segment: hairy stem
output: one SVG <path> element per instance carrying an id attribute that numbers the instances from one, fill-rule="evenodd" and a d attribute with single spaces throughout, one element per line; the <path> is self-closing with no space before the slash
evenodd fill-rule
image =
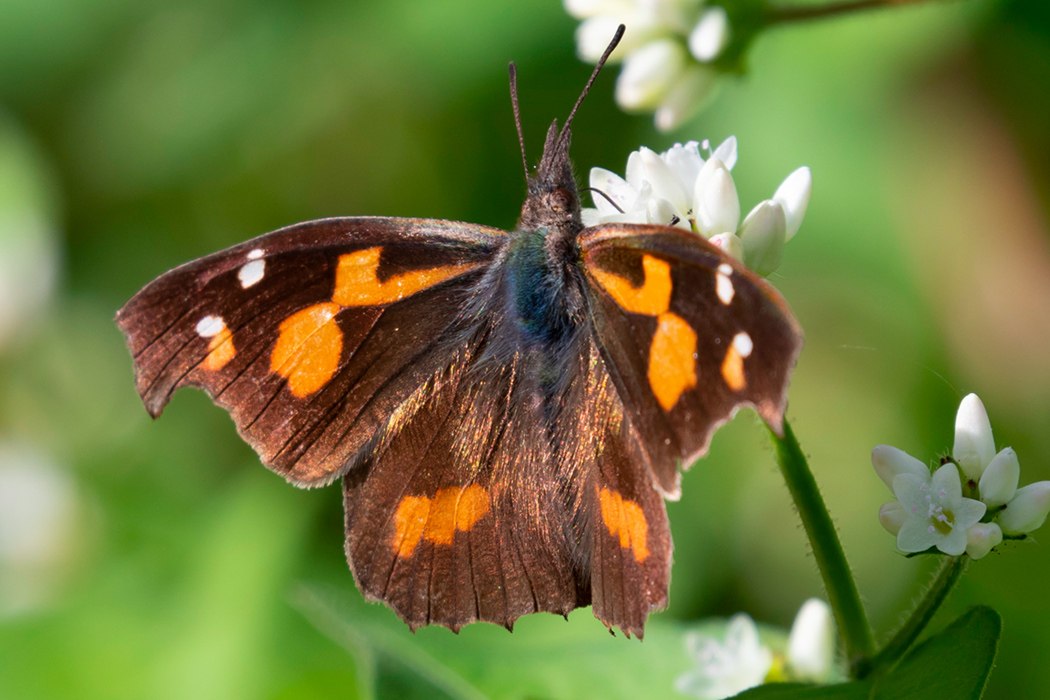
<path id="1" fill-rule="evenodd" d="M 940 569 L 937 573 L 933 582 L 915 609 L 888 643 L 873 659 L 867 671 L 871 675 L 881 675 L 891 670 L 910 648 L 932 619 L 942 603 L 944 602 L 964 571 L 969 560 L 965 555 L 958 557 L 945 557 Z"/>
<path id="2" fill-rule="evenodd" d="M 832 521 L 807 462 L 789 424 L 785 419 L 782 437 L 770 430 L 777 454 L 779 465 L 803 524 L 819 568 L 840 633 L 844 641 L 852 675 L 858 676 L 866 672 L 867 663 L 874 651 L 874 644 L 870 627 L 861 603 L 858 591 Z"/>
<path id="3" fill-rule="evenodd" d="M 765 26 L 793 22 L 829 18 L 845 14 L 873 9 L 919 4 L 932 1 L 930 0 L 842 0 L 825 4 L 783 5 L 771 4 L 766 6 L 765 15 Z"/>

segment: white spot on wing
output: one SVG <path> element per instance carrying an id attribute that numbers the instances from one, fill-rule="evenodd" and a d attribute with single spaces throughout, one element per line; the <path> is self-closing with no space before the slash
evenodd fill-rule
<path id="1" fill-rule="evenodd" d="M 746 358 L 752 353 L 753 347 L 753 342 L 748 333 L 744 332 L 739 332 L 734 337 L 732 343 L 733 346 L 741 357 Z"/>
<path id="2" fill-rule="evenodd" d="M 727 276 L 732 275 L 733 269 L 728 263 L 723 263 L 718 266 L 717 271 L 721 274 Z"/>
<path id="3" fill-rule="evenodd" d="M 729 267 L 723 264 L 719 267 L 719 271 L 716 275 L 716 293 L 721 302 L 725 305 L 730 305 L 735 294 L 735 290 L 732 282 L 729 277 L 721 272 L 721 267 Z"/>
<path id="4" fill-rule="evenodd" d="M 247 263 L 240 268 L 238 275 L 242 288 L 248 288 L 262 280 L 265 273 L 265 260 L 261 259 L 256 259 Z"/>
<path id="5" fill-rule="evenodd" d="M 196 326 L 196 333 L 202 337 L 212 337 L 217 335 L 224 330 L 225 324 L 222 318 L 214 315 L 207 315 L 200 319 Z"/>
<path id="6" fill-rule="evenodd" d="M 247 254 L 247 258 L 250 260 L 255 260 L 263 257 L 265 252 L 261 249 L 254 249 Z"/>

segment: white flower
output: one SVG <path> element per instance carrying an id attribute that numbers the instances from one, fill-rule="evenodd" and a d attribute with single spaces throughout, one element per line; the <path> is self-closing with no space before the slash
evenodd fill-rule
<path id="1" fill-rule="evenodd" d="M 1016 535 L 1028 533 L 1042 526 L 1050 512 L 1050 481 L 1040 481 L 1028 485 L 1017 490 L 1015 494 L 999 516 L 999 522 L 1004 533 Z"/>
<path id="2" fill-rule="evenodd" d="M 987 555 L 991 550 L 1002 542 L 1003 534 L 998 524 L 994 523 L 979 523 L 971 527 L 967 533 L 967 539 L 966 554 L 973 559 L 980 559 Z"/>
<path id="3" fill-rule="evenodd" d="M 763 683 L 773 664 L 773 655 L 770 649 L 761 644 L 755 623 L 747 614 L 736 614 L 729 622 L 724 641 L 699 633 L 690 633 L 686 635 L 687 654 L 696 662 L 696 668 L 680 676 L 675 683 L 677 691 L 705 700 L 721 700 Z"/>
<path id="4" fill-rule="evenodd" d="M 808 204 L 812 182 L 808 168 L 800 168 L 786 178 L 772 199 L 762 202 L 740 223 L 740 202 L 731 172 L 737 160 L 737 143 L 735 137 L 729 137 L 712 152 L 706 140 L 702 146 L 708 157 L 701 156 L 701 144 L 695 141 L 679 144 L 660 154 L 643 147 L 629 155 L 625 179 L 604 168 L 592 168 L 589 182 L 595 207 L 583 210 L 583 222 L 589 226 L 605 223 L 631 223 L 673 225 L 700 234 L 762 275 L 770 275 L 780 263 L 784 243 L 797 231 Z"/>
<path id="5" fill-rule="evenodd" d="M 965 552 L 967 544 L 967 530 L 980 521 L 986 510 L 985 504 L 975 500 L 963 497 L 958 470 L 954 464 L 946 464 L 936 471 L 930 479 L 913 474 L 898 474 L 893 481 L 895 495 L 907 513 L 897 536 L 898 549 L 905 552 L 922 552 L 934 546 L 946 554 L 957 556 Z"/>
<path id="6" fill-rule="evenodd" d="M 788 640 L 787 663 L 793 679 L 818 682 L 829 680 L 833 669 L 835 650 L 835 624 L 830 606 L 822 600 L 812 597 L 802 605 L 793 623 Z"/>
<path id="7" fill-rule="evenodd" d="M 957 412 L 954 443 L 952 456 L 962 469 L 967 478 L 975 481 L 979 479 L 995 455 L 995 449 L 991 426 L 985 407 L 976 394 L 971 393 L 963 399 Z"/>
<path id="8" fill-rule="evenodd" d="M 564 0 L 564 6 L 570 15 L 582 20 L 576 32 L 577 54 L 582 60 L 593 63 L 598 61 L 621 23 L 626 29 L 619 45 L 609 58 L 610 63 L 622 60 L 623 67 L 617 82 L 616 101 L 626 111 L 654 111 L 656 127 L 664 132 L 677 127 L 703 107 L 713 94 L 717 84 L 717 72 L 709 64 L 720 56 L 729 42 L 731 35 L 729 18 L 725 10 L 716 6 L 705 8 L 701 0 Z"/>
<path id="9" fill-rule="evenodd" d="M 983 404 L 974 393 L 963 398 L 957 413 L 955 439 L 952 458 L 931 477 L 925 465 L 901 450 L 887 445 L 877 446 L 872 453 L 872 463 L 878 475 L 894 492 L 899 500 L 884 504 L 879 510 L 879 519 L 884 528 L 897 537 L 898 547 L 904 552 L 921 552 L 935 546 L 943 552 L 957 557 L 964 550 L 973 559 L 983 558 L 1008 535 L 1017 539 L 1042 526 L 1050 512 L 1050 481 L 1040 481 L 1018 489 L 1020 466 L 1016 452 L 1009 446 L 996 453 L 990 422 Z M 960 471 L 967 480 L 966 493 L 980 499 L 963 498 Z"/>

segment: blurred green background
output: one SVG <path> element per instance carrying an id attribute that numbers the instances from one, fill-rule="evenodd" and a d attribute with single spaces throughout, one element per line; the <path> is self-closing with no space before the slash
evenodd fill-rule
<path id="1" fill-rule="evenodd" d="M 760 621 L 786 627 L 803 600 L 823 590 L 761 425 L 747 412 L 717 434 L 711 453 L 685 476 L 682 501 L 668 505 L 676 547 L 670 609 L 651 618 L 644 643 L 611 637 L 589 611 L 521 619 L 512 635 L 488 626 L 410 633 L 389 609 L 363 604 L 344 562 L 340 489 L 298 491 L 262 468 L 224 413 L 197 391 L 180 392 L 156 424 L 140 406 L 114 312 L 137 289 L 170 267 L 292 222 L 334 215 L 433 216 L 513 228 L 524 192 L 506 82 L 506 62 L 517 60 L 527 147 L 537 158 L 547 123 L 564 117 L 591 69 L 574 57 L 574 23 L 557 2 L 220 0 L 168 3 L 138 0 L 0 0 L 0 510 L 0 670 L 0 698 L 355 698 L 376 683 L 381 697 L 674 697 L 673 678 L 688 668 L 680 633 L 698 619 L 746 611 Z M 768 195 L 795 166 L 810 165 L 815 183 L 809 214 L 775 278 L 806 329 L 807 343 L 793 382 L 789 412 L 842 536 L 878 635 L 886 635 L 929 576 L 930 561 L 903 558 L 877 522 L 877 508 L 891 496 L 869 466 L 870 448 L 887 442 L 929 461 L 950 450 L 957 400 L 975 390 L 988 406 L 998 446 L 1012 445 L 1020 455 L 1023 483 L 1050 478 L 1050 14 L 1047 3 L 967 0 L 876 12 L 771 30 L 754 44 L 746 77 L 727 80 L 712 107 L 670 136 L 654 133 L 649 118 L 624 116 L 612 101 L 615 69 L 600 80 L 575 122 L 574 157 L 581 174 L 596 164 L 622 173 L 627 153 L 643 144 L 662 151 L 676 140 L 739 137 L 740 161 L 734 172 L 744 211 Z M 994 606 L 1004 617 L 1004 638 L 987 698 L 1050 697 L 1050 550 L 1012 543 L 973 565 L 933 628 L 978 602 Z"/>

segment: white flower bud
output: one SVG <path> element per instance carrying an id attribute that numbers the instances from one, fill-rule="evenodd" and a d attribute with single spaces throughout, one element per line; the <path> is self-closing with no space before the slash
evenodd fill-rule
<path id="1" fill-rule="evenodd" d="M 798 679 L 810 681 L 826 681 L 830 676 L 833 664 L 835 648 L 835 627 L 831 609 L 824 601 L 813 598 L 806 601 L 800 609 L 793 623 L 788 640 L 787 659 L 790 667 Z"/>
<path id="2" fill-rule="evenodd" d="M 769 276 L 780 264 L 785 240 L 786 222 L 783 208 L 779 202 L 772 200 L 767 200 L 758 204 L 743 221 L 738 234 L 743 246 L 745 264 L 760 275 Z"/>
<path id="3" fill-rule="evenodd" d="M 898 501 L 894 500 L 886 503 L 881 506 L 879 512 L 879 520 L 881 525 L 892 535 L 897 536 L 908 515 L 904 508 Z"/>
<path id="4" fill-rule="evenodd" d="M 717 58 L 729 41 L 730 31 L 728 17 L 724 8 L 716 6 L 708 9 L 702 14 L 699 21 L 689 35 L 688 44 L 690 52 L 698 61 L 707 62 Z"/>
<path id="5" fill-rule="evenodd" d="M 979 484 L 979 492 L 981 499 L 990 509 L 1007 503 L 1014 497 L 1019 482 L 1020 470 L 1019 462 L 1016 453 L 1008 447 L 1000 451 L 991 461 L 981 477 Z"/>
<path id="6" fill-rule="evenodd" d="M 653 197 L 647 201 L 646 217 L 648 223 L 657 225 L 668 226 L 674 225 L 681 226 L 683 219 L 683 215 L 672 203 L 665 199 L 658 197 Z"/>
<path id="7" fill-rule="evenodd" d="M 719 233 L 736 232 L 740 217 L 739 201 L 732 177 L 722 161 L 712 156 L 702 167 L 696 181 L 693 196 L 693 210 L 697 231 L 708 238 Z"/>
<path id="8" fill-rule="evenodd" d="M 976 560 L 984 557 L 995 547 L 1002 542 L 1003 536 L 1001 529 L 996 523 L 979 523 L 969 528 L 967 532 L 967 541 L 966 554 L 972 559 Z"/>
<path id="9" fill-rule="evenodd" d="M 670 39 L 660 39 L 647 44 L 627 56 L 616 82 L 615 94 L 616 100 L 620 107 L 629 111 L 643 111 L 655 109 L 668 93 L 685 68 L 686 57 L 684 49 L 677 41 Z"/>
<path id="10" fill-rule="evenodd" d="M 1030 532 L 1042 526 L 1050 512 L 1050 481 L 1040 481 L 1023 487 L 1017 490 L 1013 498 L 999 516 L 999 523 L 1004 533 L 1009 534 L 1022 534 Z"/>
<path id="11" fill-rule="evenodd" d="M 971 393 L 962 400 L 957 413 L 954 444 L 952 454 L 968 479 L 979 480 L 984 471 L 995 455 L 994 441 L 991 426 L 985 407 L 977 395 Z"/>
<path id="12" fill-rule="evenodd" d="M 704 66 L 694 66 L 686 69 L 682 76 L 676 81 L 655 111 L 654 122 L 657 129 L 664 132 L 673 130 L 697 113 L 714 97 L 718 87 L 717 72 Z"/>
<path id="13" fill-rule="evenodd" d="M 733 233 L 723 233 L 710 237 L 709 242 L 718 247 L 736 259 L 743 262 L 743 247 L 739 238 Z"/>
<path id="14" fill-rule="evenodd" d="M 597 193 L 592 193 L 592 198 L 597 209 L 602 215 L 612 215 L 627 212 L 638 199 L 638 192 L 622 178 L 616 174 L 603 168 L 595 167 L 590 170 L 589 181 L 589 186 L 593 189 L 604 193 L 608 198 Z"/>
<path id="15" fill-rule="evenodd" d="M 924 463 L 895 447 L 887 445 L 879 445 L 874 448 L 871 455 L 872 464 L 878 475 L 892 491 L 894 479 L 898 474 L 913 474 L 927 481 L 930 477 L 930 471 Z"/>
<path id="16" fill-rule="evenodd" d="M 786 219 L 786 241 L 791 240 L 797 233 L 807 210 L 812 188 L 812 176 L 809 168 L 804 166 L 795 170 L 783 181 L 774 194 L 773 199 L 781 203 L 784 208 Z"/>

